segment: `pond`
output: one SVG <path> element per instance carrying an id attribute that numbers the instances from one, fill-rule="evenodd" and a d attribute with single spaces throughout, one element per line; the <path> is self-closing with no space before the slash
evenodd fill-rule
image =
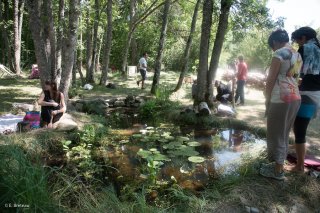
<path id="1" fill-rule="evenodd" d="M 184 189 L 188 189 L 196 192 L 205 188 L 206 185 L 218 178 L 229 174 L 236 173 L 242 159 L 247 156 L 256 157 L 264 150 L 266 145 L 265 141 L 258 138 L 246 131 L 230 129 L 208 129 L 185 127 L 177 127 L 173 125 L 161 124 L 158 128 L 135 124 L 132 128 L 119 130 L 114 130 L 111 134 L 117 136 L 112 143 L 105 146 L 103 152 L 109 163 L 112 167 L 108 171 L 108 177 L 114 181 L 121 185 L 131 184 L 138 185 L 147 182 L 154 185 L 166 187 L 176 183 Z"/>

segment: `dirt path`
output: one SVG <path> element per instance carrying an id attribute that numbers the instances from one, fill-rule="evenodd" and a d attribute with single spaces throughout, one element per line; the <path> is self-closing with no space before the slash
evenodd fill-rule
<path id="1" fill-rule="evenodd" d="M 255 126 L 264 127 L 266 126 L 266 119 L 264 118 L 265 110 L 265 101 L 264 97 L 263 92 L 251 88 L 247 88 L 245 96 L 246 100 L 245 106 L 241 106 L 237 107 L 237 119 L 245 121 Z M 309 126 L 307 134 L 307 146 L 309 146 L 309 151 L 320 156 L 320 117 L 312 120 Z M 291 137 L 294 137 L 293 133 L 291 133 Z"/>

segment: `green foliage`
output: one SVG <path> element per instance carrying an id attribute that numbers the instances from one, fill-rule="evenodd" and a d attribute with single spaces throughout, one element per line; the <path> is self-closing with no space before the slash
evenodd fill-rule
<path id="1" fill-rule="evenodd" d="M 160 101 L 169 101 L 170 96 L 172 92 L 170 91 L 172 91 L 168 85 L 162 85 L 158 87 L 155 94 L 156 99 Z"/>
<path id="2" fill-rule="evenodd" d="M 103 126 L 99 128 L 92 125 L 85 125 L 83 131 L 78 133 L 79 139 L 79 144 L 73 144 L 72 141 L 65 140 L 61 142 L 69 163 L 76 165 L 77 173 L 81 174 L 86 180 L 92 180 L 95 174 L 99 173 L 101 170 L 101 166 L 97 165 L 93 158 L 93 145 L 97 145 L 102 136 L 106 133 Z"/>
<path id="3" fill-rule="evenodd" d="M 58 205 L 55 204 L 52 198 L 47 181 L 49 174 L 46 170 L 40 163 L 40 158 L 35 162 L 30 161 L 29 157 L 21 147 L 14 145 L 2 145 L 0 148 L 0 206 L 5 208 L 5 204 L 10 205 L 19 204 L 29 206 L 26 208 L 19 208 L 19 210 L 26 210 L 32 212 L 60 212 Z"/>

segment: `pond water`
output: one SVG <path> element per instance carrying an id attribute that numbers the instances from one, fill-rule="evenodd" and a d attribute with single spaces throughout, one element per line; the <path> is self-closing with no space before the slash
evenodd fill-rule
<path id="1" fill-rule="evenodd" d="M 112 166 L 109 172 L 108 176 L 119 183 L 124 184 L 131 183 L 140 184 L 148 181 L 155 185 L 162 185 L 164 186 L 176 183 L 185 189 L 196 191 L 202 190 L 208 183 L 218 177 L 228 174 L 236 172 L 244 156 L 258 156 L 265 147 L 265 141 L 255 137 L 253 134 L 245 131 L 229 129 L 225 130 L 193 128 L 183 127 L 179 128 L 171 125 L 161 125 L 157 128 L 149 127 L 145 125 L 135 124 L 131 129 L 115 130 L 112 134 L 119 136 L 110 145 L 106 146 L 104 151 Z"/>

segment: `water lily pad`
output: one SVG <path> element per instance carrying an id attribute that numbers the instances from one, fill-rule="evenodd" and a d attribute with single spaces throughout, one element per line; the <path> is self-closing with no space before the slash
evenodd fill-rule
<path id="1" fill-rule="evenodd" d="M 125 144 L 130 142 L 127 140 L 122 140 L 118 142 L 121 144 Z"/>
<path id="2" fill-rule="evenodd" d="M 141 157 L 146 159 L 147 158 L 151 156 L 152 156 L 152 152 L 151 152 L 147 150 L 140 149 L 137 153 L 137 155 L 139 155 Z"/>
<path id="3" fill-rule="evenodd" d="M 188 142 L 187 145 L 191 147 L 194 147 L 201 146 L 201 143 L 194 141 L 190 141 L 192 142 Z"/>
<path id="4" fill-rule="evenodd" d="M 137 153 L 137 155 L 141 157 L 142 158 L 147 159 L 151 159 L 157 161 L 171 161 L 171 159 L 166 156 L 162 154 L 157 150 L 154 152 L 147 150 L 140 149 Z"/>
<path id="5" fill-rule="evenodd" d="M 132 137 L 136 139 L 141 138 L 142 138 L 142 135 L 140 134 L 133 134 Z"/>
<path id="6" fill-rule="evenodd" d="M 170 136 L 171 136 L 171 132 L 163 132 L 162 135 L 163 137 Z"/>
<path id="7" fill-rule="evenodd" d="M 185 147 L 181 147 L 175 150 L 168 151 L 168 152 L 170 155 L 179 156 L 195 156 L 200 154 L 196 151 L 195 151 L 193 147 L 183 146 Z"/>
<path id="8" fill-rule="evenodd" d="M 147 130 L 143 129 L 139 131 L 140 133 L 145 134 L 149 131 Z"/>
<path id="9" fill-rule="evenodd" d="M 176 139 L 174 137 L 169 135 L 170 136 L 164 136 L 164 138 L 170 141 Z"/>
<path id="10" fill-rule="evenodd" d="M 158 161 L 171 161 L 171 159 L 165 155 L 164 155 L 160 153 L 156 153 L 152 156 L 153 160 Z"/>
<path id="11" fill-rule="evenodd" d="M 176 140 L 184 142 L 191 140 L 187 137 L 180 136 L 176 138 L 178 139 Z"/>
<path id="12" fill-rule="evenodd" d="M 174 149 L 178 148 L 182 146 L 182 143 L 180 142 L 171 142 L 168 144 L 166 144 L 162 147 L 165 149 Z"/>
<path id="13" fill-rule="evenodd" d="M 161 143 L 167 143 L 169 141 L 167 139 L 163 138 L 157 140 Z"/>
<path id="14" fill-rule="evenodd" d="M 192 156 L 188 158 L 188 162 L 189 161 L 193 163 L 201 163 L 205 161 L 205 158 L 198 156 Z"/>

